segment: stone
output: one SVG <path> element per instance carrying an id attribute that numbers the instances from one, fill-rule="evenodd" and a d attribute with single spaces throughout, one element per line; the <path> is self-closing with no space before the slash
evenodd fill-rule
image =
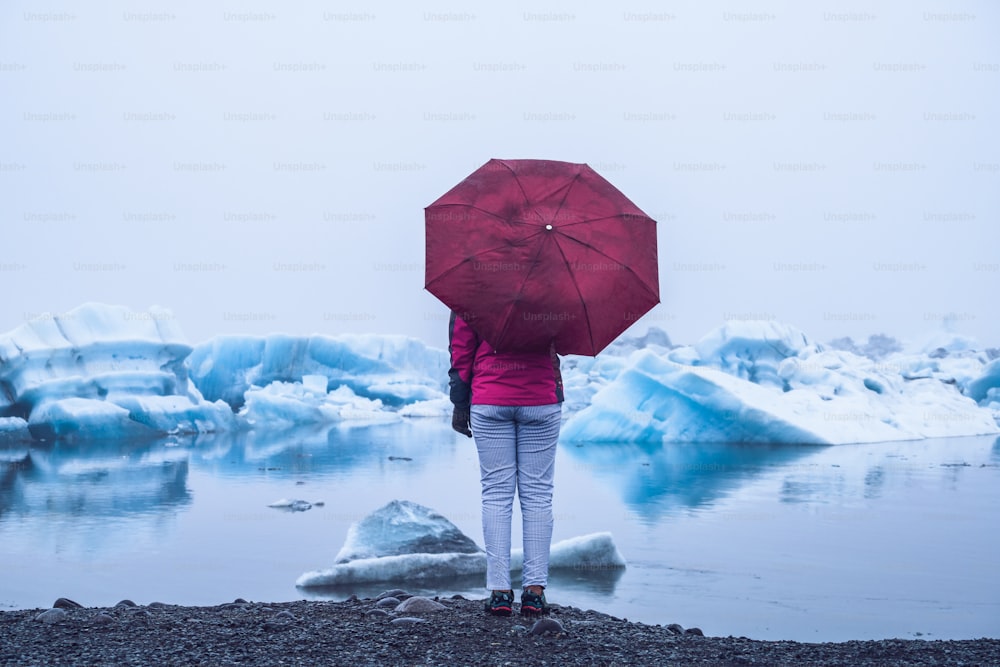
<path id="1" fill-rule="evenodd" d="M 94 616 L 91 620 L 91 624 L 98 626 L 106 626 L 115 624 L 118 622 L 115 618 L 104 612 L 102 612 Z"/>
<path id="2" fill-rule="evenodd" d="M 35 616 L 35 620 L 48 624 L 52 624 L 59 623 L 67 619 L 68 615 L 67 612 L 59 608 L 53 608 L 40 613 Z"/>
<path id="3" fill-rule="evenodd" d="M 405 613 L 415 613 L 440 611 L 446 609 L 445 605 L 425 597 L 419 596 L 414 596 L 405 600 L 395 607 L 395 611 Z"/>
<path id="4" fill-rule="evenodd" d="M 424 623 L 428 622 L 425 619 L 414 617 L 400 617 L 392 620 L 391 623 L 393 625 L 411 625 Z"/>
<path id="5" fill-rule="evenodd" d="M 696 627 L 692 627 L 685 630 L 685 635 L 705 636 L 703 632 L 700 628 Z"/>
<path id="6" fill-rule="evenodd" d="M 286 610 L 284 610 L 275 615 L 275 620 L 298 621 L 298 618 L 293 614 Z"/>
<path id="7" fill-rule="evenodd" d="M 82 608 L 82 605 L 72 600 L 66 598 L 60 597 L 53 604 L 53 608 L 66 609 L 75 609 Z"/>
<path id="8" fill-rule="evenodd" d="M 390 614 L 384 609 L 374 609 L 367 611 L 364 615 L 368 617 L 386 617 Z"/>
<path id="9" fill-rule="evenodd" d="M 554 619 L 548 618 L 542 618 L 535 622 L 530 631 L 529 634 L 533 635 L 556 634 L 564 634 L 566 631 L 560 622 Z"/>
<path id="10" fill-rule="evenodd" d="M 115 607 L 134 607 L 138 606 L 134 601 L 127 599 L 123 599 L 116 604 Z"/>
<path id="11" fill-rule="evenodd" d="M 395 597 L 386 597 L 379 599 L 376 603 L 376 608 L 396 608 L 402 601 Z"/>
<path id="12" fill-rule="evenodd" d="M 684 628 L 678 624 L 674 623 L 666 626 L 666 628 L 674 634 L 679 635 L 684 633 Z"/>
<path id="13" fill-rule="evenodd" d="M 263 625 L 263 629 L 268 632 L 273 632 L 284 631 L 290 629 L 294 625 L 286 622 L 266 621 Z"/>
<path id="14" fill-rule="evenodd" d="M 394 597 L 398 599 L 404 599 L 400 596 L 408 596 L 407 592 L 401 589 L 394 589 L 385 591 L 380 594 L 376 597 L 376 600 L 380 600 L 387 597 Z"/>

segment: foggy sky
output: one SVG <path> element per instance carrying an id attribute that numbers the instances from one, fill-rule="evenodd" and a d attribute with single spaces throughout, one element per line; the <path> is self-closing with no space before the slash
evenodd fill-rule
<path id="1" fill-rule="evenodd" d="M 1000 316 L 993 298 L 1000 283 L 1000 40 L 1000 6 L 993 2 L 798 3 L 794 2 L 496 3 L 350 3 L 46 2 L 9 0 L 0 7 L 0 276 L 3 286 L 0 332 L 46 312 L 60 313 L 87 301 L 171 308 L 192 343 L 223 333 L 401 333 L 444 348 L 447 310 L 423 289 L 423 209 L 489 158 L 544 158 L 588 163 L 658 222 L 661 304 L 634 327 L 660 326 L 677 342 L 692 342 L 728 319 L 779 319 L 819 340 L 884 332 L 908 339 L 950 325 L 988 345 L 1000 345 Z"/>

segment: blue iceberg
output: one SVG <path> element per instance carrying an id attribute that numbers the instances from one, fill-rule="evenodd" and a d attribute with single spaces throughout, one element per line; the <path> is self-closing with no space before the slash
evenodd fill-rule
<path id="1" fill-rule="evenodd" d="M 298 578 L 296 585 L 302 588 L 324 588 L 395 581 L 422 582 L 484 575 L 486 571 L 485 552 L 446 518 L 434 511 L 411 501 L 394 500 L 351 526 L 344 544 L 331 568 L 307 572 Z M 553 543 L 550 552 L 550 570 L 571 570 L 582 576 L 622 570 L 627 566 L 609 533 L 596 533 Z M 512 572 L 519 572 L 523 565 L 523 551 L 513 548 L 511 555 Z"/>
<path id="2" fill-rule="evenodd" d="M 900 354 L 878 361 L 843 350 L 825 349 L 792 327 L 769 321 L 733 321 L 707 335 L 694 346 L 667 350 L 640 349 L 629 354 L 619 373 L 592 396 L 590 404 L 570 417 L 563 430 L 563 440 L 583 442 L 612 441 L 637 442 L 757 442 L 825 444 L 903 440 L 946 436 L 1000 433 L 993 415 L 961 392 L 984 362 L 973 353 L 939 354 L 934 358 L 926 353 Z M 983 394 L 988 378 L 972 382 L 973 391 Z"/>

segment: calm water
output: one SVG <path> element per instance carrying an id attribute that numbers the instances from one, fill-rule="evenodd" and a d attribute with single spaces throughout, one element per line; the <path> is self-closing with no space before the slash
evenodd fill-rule
<path id="1" fill-rule="evenodd" d="M 649 623 L 697 625 L 710 634 L 821 641 L 887 637 L 966 638 L 1000 635 L 1000 535 L 1000 440 L 989 437 L 830 447 L 738 445 L 560 445 L 557 461 L 555 540 L 609 530 L 630 565 L 623 573 L 595 578 L 553 577 L 549 599 Z M 106 443 L 0 448 L 0 608 L 48 607 L 61 595 L 91 606 L 110 605 L 125 597 L 142 603 L 216 604 L 240 597 L 261 602 L 323 597 L 294 587 L 301 573 L 330 566 L 351 523 L 394 498 L 413 500 L 441 512 L 479 543 L 478 467 L 473 444 L 434 419 L 393 425 L 150 443 Z M 326 503 L 303 513 L 266 507 L 282 497 Z M 465 580 L 426 593 L 483 596 L 478 582 Z M 387 584 L 356 591 L 363 596 L 396 586 Z M 351 590 L 324 593 L 332 599 L 346 599 Z"/>

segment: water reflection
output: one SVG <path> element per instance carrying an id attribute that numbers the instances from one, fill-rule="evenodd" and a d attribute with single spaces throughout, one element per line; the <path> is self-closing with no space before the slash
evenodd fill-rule
<path id="1" fill-rule="evenodd" d="M 439 423 L 415 422 L 291 429 L 286 431 L 251 431 L 205 437 L 192 452 L 200 467 L 222 476 L 242 476 L 264 472 L 274 476 L 287 476 L 292 478 L 339 476 L 361 470 L 371 471 L 404 462 L 417 468 L 424 465 L 432 448 L 446 433 Z"/>
<path id="2" fill-rule="evenodd" d="M 87 517 L 92 520 L 104 517 L 119 517 L 171 509 L 191 503 L 191 495 L 187 485 L 189 467 L 187 453 L 162 443 L 105 441 L 88 443 L 84 446 L 57 442 L 47 447 L 32 446 L 16 457 L 7 456 L 0 474 L 0 518 L 40 514 L 56 517 Z"/>
<path id="3" fill-rule="evenodd" d="M 300 593 L 312 599 L 344 600 L 352 595 L 373 598 L 390 589 L 399 587 L 414 595 L 433 597 L 441 594 L 442 590 L 459 593 L 467 597 L 482 598 L 484 593 L 484 575 L 480 573 L 438 580 L 424 579 L 417 581 L 392 581 L 363 584 L 358 583 L 345 585 L 299 589 Z M 617 584 L 627 570 L 621 569 L 578 571 L 563 569 L 554 569 L 549 572 L 549 587 L 560 591 L 561 596 L 580 592 L 599 599 L 609 599 L 614 596 Z M 520 590 L 522 582 L 520 573 L 513 573 L 510 584 L 514 590 Z"/>
<path id="4" fill-rule="evenodd" d="M 618 488 L 625 503 L 643 522 L 653 523 L 677 510 L 706 507 L 733 491 L 765 470 L 775 468 L 817 453 L 825 448 L 813 445 L 715 443 L 665 443 L 661 444 L 611 443 L 569 443 L 564 445 L 575 466 L 609 481 Z"/>
<path id="5" fill-rule="evenodd" d="M 48 446 L 24 445 L 0 449 L 0 520 L 10 515 L 20 516 L 38 514 L 97 517 L 117 517 L 170 511 L 193 502 L 187 479 L 192 465 L 220 477 L 281 476 L 296 478 L 349 474 L 360 469 L 370 472 L 387 466 L 404 464 L 418 468 L 426 464 L 430 444 L 442 434 L 441 425 L 414 423 L 347 428 L 335 427 L 215 434 L 136 441 L 89 441 L 85 443 L 56 442 Z"/>

